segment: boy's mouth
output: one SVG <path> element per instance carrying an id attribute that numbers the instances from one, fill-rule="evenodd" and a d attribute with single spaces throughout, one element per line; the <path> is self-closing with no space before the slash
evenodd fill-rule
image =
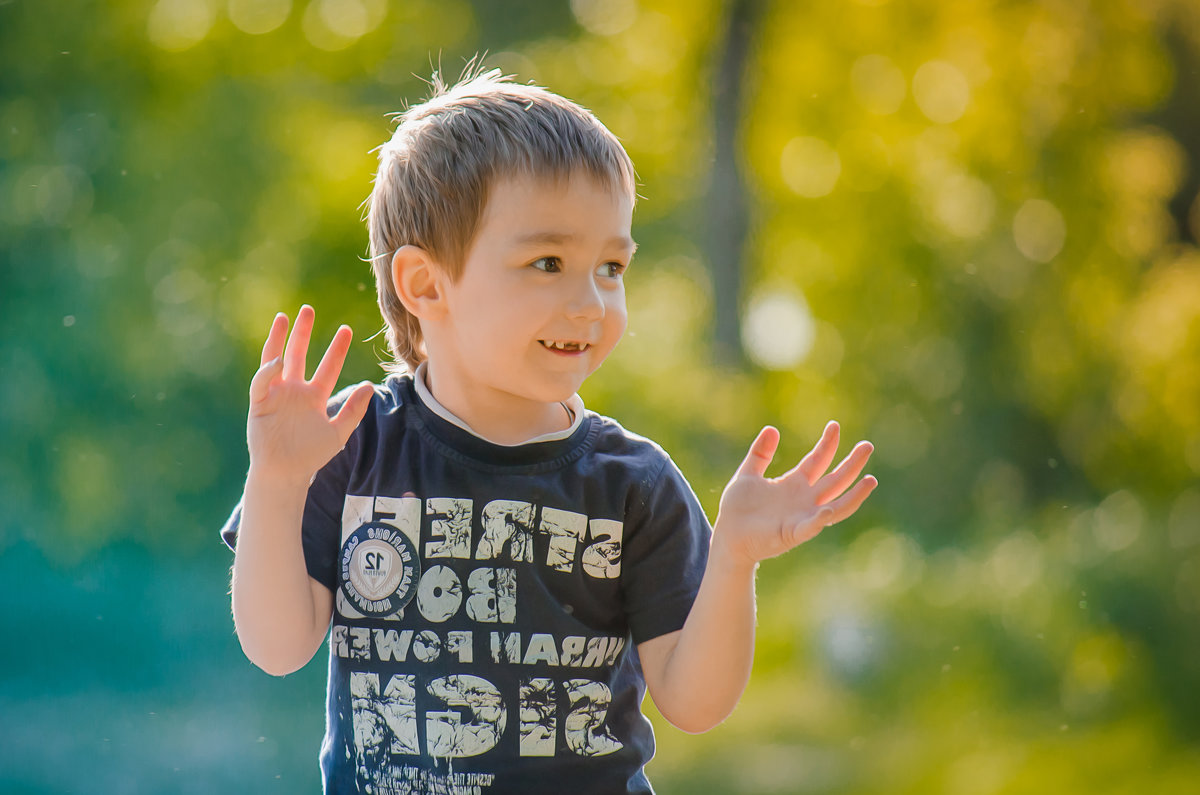
<path id="1" fill-rule="evenodd" d="M 569 353 L 583 352 L 591 346 L 587 343 L 583 343 L 570 341 L 542 340 L 538 340 L 542 345 L 548 349 L 556 352 Z"/>

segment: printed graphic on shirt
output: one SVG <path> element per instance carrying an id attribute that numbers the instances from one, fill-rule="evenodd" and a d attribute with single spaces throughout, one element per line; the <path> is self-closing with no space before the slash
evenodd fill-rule
<path id="1" fill-rule="evenodd" d="M 403 533 L 387 524 L 376 522 L 363 525 L 353 532 L 343 545 L 341 559 L 341 589 L 344 597 L 365 615 L 374 616 L 390 615 L 403 608 L 413 596 L 415 583 L 420 576 L 420 564 L 413 543 Z"/>
<path id="2" fill-rule="evenodd" d="M 601 581 L 620 577 L 622 522 L 514 500 L 496 500 L 480 505 L 467 498 L 382 497 L 347 495 L 343 509 L 341 584 L 330 642 L 332 654 L 350 667 L 348 685 L 355 764 L 359 780 L 374 792 L 432 792 L 481 793 L 492 784 L 491 774 L 454 773 L 452 759 L 479 757 L 497 750 L 508 737 L 506 748 L 522 757 L 605 756 L 624 747 L 606 725 L 612 694 L 606 681 L 626 650 L 626 637 L 555 632 L 549 627 L 516 625 L 522 590 L 518 562 Z M 561 604 L 532 609 L 527 615 L 564 616 Z M 399 620 L 407 611 L 412 626 L 379 627 L 379 619 Z M 460 629 L 439 629 L 453 618 Z M 375 620 L 374 626 L 357 625 L 362 618 Z M 380 672 L 381 663 L 391 667 L 392 673 Z"/>
<path id="3" fill-rule="evenodd" d="M 414 550 L 420 550 L 420 529 L 422 501 L 412 496 L 398 497 L 346 495 L 343 504 L 341 523 L 343 552 L 352 534 L 360 527 L 380 521 L 401 532 L 411 544 Z M 338 588 L 335 593 L 335 606 L 337 614 L 349 618 L 363 618 L 368 615 L 360 610 L 346 596 L 343 588 Z M 401 607 L 392 612 L 371 617 L 395 621 L 403 620 L 405 609 Z"/>

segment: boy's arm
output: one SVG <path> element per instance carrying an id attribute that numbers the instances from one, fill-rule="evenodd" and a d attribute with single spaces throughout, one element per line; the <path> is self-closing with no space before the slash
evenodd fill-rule
<path id="1" fill-rule="evenodd" d="M 332 612 L 333 594 L 328 588 L 308 575 L 301 542 L 300 525 L 307 492 L 307 483 L 297 484 L 274 482 L 262 477 L 252 469 L 247 478 L 242 504 L 242 513 L 233 569 L 231 594 L 235 627 L 243 651 L 250 660 L 267 673 L 278 676 L 294 672 L 310 660 L 326 636 Z"/>
<path id="2" fill-rule="evenodd" d="M 314 318 L 312 307 L 303 306 L 289 340 L 287 315 L 277 315 L 263 349 L 260 368 L 251 382 L 247 437 L 251 464 L 245 488 L 232 577 L 232 605 L 236 631 L 246 656 L 266 672 L 280 676 L 296 670 L 309 661 L 325 637 L 331 616 L 333 596 L 329 589 L 308 575 L 301 539 L 301 524 L 308 488 L 315 473 L 340 451 L 364 415 L 373 391 L 369 384 L 361 384 L 332 419 L 325 410 L 345 358 L 353 333 L 342 325 L 310 381 L 305 380 L 307 351 Z"/>
<path id="3" fill-rule="evenodd" d="M 692 733 L 708 731 L 732 713 L 748 682 L 753 660 L 755 612 L 754 575 L 759 561 L 782 554 L 818 534 L 824 527 L 852 516 L 878 483 L 870 474 L 855 483 L 873 449 L 867 441 L 859 444 L 832 472 L 825 474 L 835 456 L 839 432 L 837 424 L 830 422 L 816 446 L 797 466 L 777 479 L 763 477 L 778 445 L 779 431 L 769 427 L 762 430 L 722 495 L 707 566 L 697 596 L 683 629 L 642 643 L 637 646 L 648 688 L 658 710 L 677 727 Z"/>

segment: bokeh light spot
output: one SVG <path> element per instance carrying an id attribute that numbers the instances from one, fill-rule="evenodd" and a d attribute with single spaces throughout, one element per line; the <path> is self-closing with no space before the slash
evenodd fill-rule
<path id="1" fill-rule="evenodd" d="M 801 196 L 808 198 L 816 198 L 828 195 L 835 187 L 841 172 L 841 162 L 838 154 L 829 144 L 818 138 L 803 136 L 794 138 L 785 145 L 781 160 L 781 167 L 783 179 L 792 191 Z"/>
<path id="2" fill-rule="evenodd" d="M 489 64 L 500 69 L 503 74 L 512 75 L 517 82 L 532 81 L 536 83 L 540 82 L 539 71 L 536 62 L 523 53 L 515 51 L 502 51 L 491 55 L 488 59 Z"/>
<path id="3" fill-rule="evenodd" d="M 1008 597 L 1017 596 L 1040 579 L 1044 564 L 1041 544 L 1029 531 L 1018 531 L 1000 541 L 990 555 L 987 564 L 992 586 L 1001 594 Z"/>
<path id="4" fill-rule="evenodd" d="M 836 668 L 850 675 L 856 675 L 866 670 L 877 653 L 877 641 L 875 635 L 875 627 L 863 616 L 848 610 L 843 610 L 830 617 L 822 628 L 822 640 L 826 656 Z"/>
<path id="5" fill-rule="evenodd" d="M 1135 372 L 1147 376 L 1151 366 L 1168 366 L 1174 370 L 1184 369 L 1189 360 L 1188 347 L 1200 324 L 1200 254 L 1181 258 L 1178 262 L 1160 266 L 1146 274 L 1141 292 L 1129 307 L 1123 333 L 1123 341 Z"/>
<path id="6" fill-rule="evenodd" d="M 1066 235 L 1066 226 L 1064 218 L 1055 205 L 1048 201 L 1040 199 L 1033 199 L 1025 202 L 1016 213 L 1013 224 L 1013 233 L 1016 246 L 1024 256 L 1032 261 L 1046 263 L 1055 258 L 1063 248 Z"/>
<path id="7" fill-rule="evenodd" d="M 320 0 L 317 6 L 321 20 L 330 31 L 347 39 L 357 39 L 367 32 L 369 23 L 367 11 L 361 0 Z"/>
<path id="8" fill-rule="evenodd" d="M 1107 497 L 1095 510 L 1093 531 L 1097 544 L 1106 550 L 1115 552 L 1126 549 L 1139 539 L 1145 519 L 1145 513 L 1139 500 L 1130 491 L 1121 490 Z"/>
<path id="9" fill-rule="evenodd" d="M 387 6 L 383 0 L 317 0 L 308 6 L 302 20 L 302 26 L 306 37 L 314 46 L 327 51 L 337 51 L 349 47 L 366 34 L 376 29 L 386 16 Z"/>
<path id="10" fill-rule="evenodd" d="M 677 29 L 675 21 L 665 14 L 657 12 L 639 12 L 636 22 L 619 40 L 631 63 L 654 74 L 669 74 L 687 52 L 688 42 Z"/>
<path id="11" fill-rule="evenodd" d="M 596 35 L 611 36 L 622 32 L 630 27 L 637 17 L 638 9 L 636 0 L 571 0 L 570 4 L 572 12 L 578 22 L 585 30 Z"/>
<path id="12" fill-rule="evenodd" d="M 888 115 L 896 112 L 904 100 L 906 93 L 906 83 L 904 75 L 898 67 L 886 56 L 877 54 L 868 54 L 857 59 L 851 69 L 851 86 L 855 97 L 864 108 L 873 113 L 881 115 Z"/>
<path id="13" fill-rule="evenodd" d="M 910 465 L 924 457 L 928 449 L 931 432 L 927 421 L 914 407 L 906 403 L 898 403 L 885 408 L 876 419 L 869 435 L 876 445 L 876 456 L 884 463 L 890 466 L 899 467 Z"/>
<path id="14" fill-rule="evenodd" d="M 914 99 L 924 115 L 935 123 L 948 124 L 958 120 L 965 112 L 970 99 L 970 89 L 966 78 L 958 68 L 945 61 L 935 60 L 924 63 L 914 74 L 912 87 Z"/>
<path id="15" fill-rule="evenodd" d="M 910 537 L 880 528 L 875 528 L 858 537 L 851 546 L 847 556 L 848 574 L 852 583 L 862 590 L 898 590 L 911 586 L 920 576 L 924 568 L 924 557 L 919 546 Z"/>
<path id="16" fill-rule="evenodd" d="M 179 269 L 169 273 L 159 281 L 154 290 L 154 295 L 157 302 L 159 327 L 168 334 L 180 337 L 186 337 L 196 334 L 210 322 L 208 301 L 211 291 L 208 284 L 196 271 L 189 269 Z"/>
<path id="17" fill-rule="evenodd" d="M 1116 137 L 1106 148 L 1104 156 L 1104 177 L 1113 193 L 1139 198 L 1168 199 L 1177 192 L 1184 173 L 1186 156 L 1180 144 L 1160 130 L 1151 128 L 1123 133 Z"/>
<path id="18" fill-rule="evenodd" d="M 58 166 L 43 171 L 34 193 L 34 203 L 41 218 L 48 226 L 68 225 L 71 216 L 77 212 L 84 213 L 90 210 L 93 200 L 93 190 L 91 180 L 85 172 L 74 166 Z"/>
<path id="19" fill-rule="evenodd" d="M 292 6 L 291 0 L 228 0 L 228 14 L 231 21 L 239 30 L 252 35 L 262 35 L 277 29 L 286 21 L 291 12 Z"/>
<path id="20" fill-rule="evenodd" d="M 147 34 L 149 39 L 155 46 L 168 51 L 178 52 L 188 49 L 203 40 L 209 33 L 215 20 L 216 10 L 211 0 L 159 0 L 152 10 L 147 21 Z"/>
<path id="21" fill-rule="evenodd" d="M 774 370 L 786 370 L 794 368 L 802 361 L 812 348 L 815 337 L 815 324 L 803 296 L 790 292 L 769 291 L 761 293 L 750 300 L 744 319 L 742 333 L 744 346 L 751 358 L 762 367 Z"/>
<path id="22" fill-rule="evenodd" d="M 988 229 L 994 213 L 995 201 L 991 189 L 983 181 L 965 174 L 955 173 L 941 181 L 936 190 L 932 211 L 935 219 L 941 227 L 956 237 L 966 239 L 979 237 Z"/>

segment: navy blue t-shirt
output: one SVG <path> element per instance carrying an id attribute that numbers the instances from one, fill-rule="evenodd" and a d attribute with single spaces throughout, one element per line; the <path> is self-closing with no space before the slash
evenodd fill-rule
<path id="1" fill-rule="evenodd" d="M 690 486 L 661 447 L 590 411 L 569 438 L 510 447 L 493 445 L 439 417 L 420 401 L 409 377 L 393 376 L 377 387 L 368 412 L 343 450 L 319 472 L 309 490 L 301 529 L 308 573 L 336 594 L 330 642 L 326 737 L 320 755 L 326 793 L 650 793 L 643 767 L 655 749 L 652 728 L 639 709 L 646 690 L 635 645 L 683 627 L 706 564 L 711 528 Z M 239 505 L 221 533 L 233 547 L 240 519 Z M 331 401 L 331 412 L 347 398 L 348 390 Z"/>

